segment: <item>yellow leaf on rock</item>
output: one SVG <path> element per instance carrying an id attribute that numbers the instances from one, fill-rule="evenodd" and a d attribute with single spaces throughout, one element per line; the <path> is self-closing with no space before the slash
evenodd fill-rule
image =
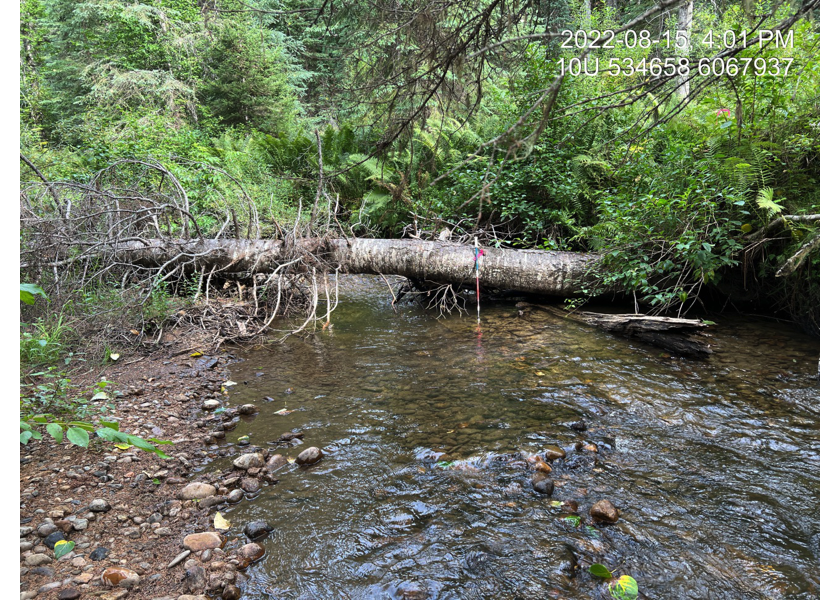
<path id="1" fill-rule="evenodd" d="M 118 353 L 112 353 L 111 352 L 110 357 L 112 361 L 116 361 L 120 358 L 120 354 Z"/>
<path id="2" fill-rule="evenodd" d="M 289 414 L 294 411 L 284 408 L 280 410 L 274 412 L 274 414 L 276 414 L 282 416 Z"/>
<path id="3" fill-rule="evenodd" d="M 198 351 L 191 354 L 190 353 L 190 357 L 199 357 L 203 356 L 203 353 L 200 351 Z"/>
<path id="4" fill-rule="evenodd" d="M 119 449 L 122 450 L 126 450 L 132 447 L 128 444 L 122 443 L 115 443 L 114 446 Z"/>
<path id="5" fill-rule="evenodd" d="M 287 461 L 290 464 L 294 464 L 296 460 L 288 456 Z"/>
<path id="6" fill-rule="evenodd" d="M 222 516 L 221 512 L 217 512 L 214 518 L 214 527 L 217 529 L 226 530 L 230 529 L 231 523 Z"/>

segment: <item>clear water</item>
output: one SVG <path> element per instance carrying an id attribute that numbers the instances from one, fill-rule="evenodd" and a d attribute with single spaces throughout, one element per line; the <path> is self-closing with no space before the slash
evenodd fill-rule
<path id="1" fill-rule="evenodd" d="M 819 407 L 818 342 L 785 325 L 734 316 L 715 320 L 716 355 L 703 362 L 667 359 L 657 351 L 539 311 L 521 317 L 514 304 L 483 305 L 480 336 L 473 316 L 439 319 L 417 308 L 401 306 L 395 315 L 386 286 L 375 278 L 356 277 L 333 316 L 330 330 L 249 351 L 232 369 L 232 403 L 257 403 L 261 414 L 240 424 L 231 440 L 246 433 L 261 448 L 288 430 L 305 433 L 304 445 L 276 451 L 291 456 L 312 445 L 325 449 L 324 461 L 306 470 L 290 465 L 278 474 L 280 481 L 225 513 L 237 528 L 254 519 L 267 519 L 276 529 L 265 542 L 268 557 L 248 570 L 245 599 L 363 598 L 574 599 L 609 598 L 606 585 L 585 571 L 595 561 L 637 580 L 643 597 L 662 599 L 802 599 L 819 597 Z M 527 456 L 551 446 L 567 450 L 567 460 L 554 462 L 555 491 L 551 499 L 532 491 Z M 589 527 L 588 507 L 606 497 L 622 511 L 618 524 Z M 553 499 L 579 502 L 580 527 L 564 519 Z M 583 418 L 589 429 L 579 433 L 568 425 Z M 576 442 L 596 444 L 598 452 L 574 449 Z"/>

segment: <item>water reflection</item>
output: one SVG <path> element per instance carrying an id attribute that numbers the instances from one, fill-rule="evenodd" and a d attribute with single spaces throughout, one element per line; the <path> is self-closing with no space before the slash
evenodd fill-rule
<path id="1" fill-rule="evenodd" d="M 480 333 L 471 318 L 438 319 L 409 307 L 394 315 L 384 283 L 357 277 L 354 289 L 334 314 L 332 331 L 251 351 L 233 369 L 235 403 L 256 402 L 261 416 L 236 430 L 263 447 L 287 430 L 305 433 L 305 444 L 323 447 L 327 459 L 305 471 L 292 466 L 279 474 L 280 481 L 226 514 L 236 524 L 263 517 L 277 528 L 266 542 L 269 557 L 251 569 L 244 598 L 607 598 L 605 586 L 584 571 L 595 561 L 635 578 L 648 598 L 817 598 L 819 586 L 819 390 L 816 342 L 782 326 L 765 322 L 715 318 L 718 353 L 705 363 L 665 359 L 658 352 L 540 312 L 524 316 L 511 304 L 484 306 Z M 555 492 L 550 500 L 532 491 L 526 456 L 550 446 L 566 451 L 566 460 L 554 462 Z M 589 506 L 603 497 L 611 500 L 622 512 L 617 525 L 587 527 Z M 578 502 L 583 523 L 577 528 L 551 500 Z M 584 432 L 569 426 L 584 420 Z"/>

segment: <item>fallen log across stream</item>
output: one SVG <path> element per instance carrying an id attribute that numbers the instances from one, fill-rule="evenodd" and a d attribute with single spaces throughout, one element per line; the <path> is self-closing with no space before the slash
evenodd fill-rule
<path id="1" fill-rule="evenodd" d="M 216 272 L 241 272 L 271 274 L 280 265 L 300 259 L 299 264 L 305 267 L 307 254 L 318 258 L 331 268 L 339 268 L 342 272 L 399 275 L 413 279 L 455 284 L 468 282 L 475 279 L 474 249 L 470 246 L 439 241 L 376 239 L 315 239 L 303 238 L 291 243 L 281 240 L 206 239 L 202 240 L 152 239 L 119 243 L 114 249 L 119 260 L 149 267 L 167 264 L 171 269 L 185 264 L 196 270 L 216 268 Z M 483 248 L 480 270 L 481 285 L 490 288 L 564 297 L 583 296 L 587 282 L 591 282 L 590 268 L 597 262 L 598 256 L 593 254 L 493 248 Z"/>
<path id="2" fill-rule="evenodd" d="M 699 331 L 706 327 L 705 323 L 701 320 L 631 314 L 615 314 L 580 311 L 567 311 L 550 306 L 521 302 L 516 305 L 521 309 L 540 309 L 562 318 L 591 325 L 620 336 L 638 340 L 682 356 L 701 358 L 712 354 L 709 341 L 700 337 Z"/>
<path id="3" fill-rule="evenodd" d="M 275 272 L 278 266 L 295 262 L 306 265 L 306 255 L 317 257 L 321 265 L 328 265 L 343 272 L 400 275 L 416 280 L 455 284 L 470 282 L 475 276 L 474 249 L 470 246 L 447 242 L 358 238 L 354 239 L 300 239 L 290 243 L 283 240 L 143 240 L 121 243 L 115 248 L 118 259 L 150 267 L 166 264 L 170 267 L 188 263 L 192 269 L 213 269 L 218 273 L 242 272 L 268 274 Z M 484 248 L 480 272 L 481 285 L 489 288 L 563 297 L 580 296 L 591 279 L 591 270 L 597 263 L 598 255 L 579 253 L 490 248 Z M 611 333 L 645 342 L 682 356 L 701 357 L 712 354 L 708 342 L 694 335 L 706 326 L 702 321 L 696 320 L 628 314 L 608 314 L 564 310 L 553 307 L 522 302 L 519 307 L 543 309 L 558 316 L 592 325 Z"/>

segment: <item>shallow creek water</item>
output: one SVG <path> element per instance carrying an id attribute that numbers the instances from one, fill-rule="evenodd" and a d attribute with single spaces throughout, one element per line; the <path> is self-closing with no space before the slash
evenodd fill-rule
<path id="1" fill-rule="evenodd" d="M 819 598 L 819 407 L 818 342 L 787 325 L 734 316 L 715 319 L 716 354 L 707 361 L 673 360 L 653 349 L 538 311 L 522 316 L 512 302 L 483 306 L 480 336 L 473 316 L 441 318 L 407 305 L 394 314 L 382 279 L 356 277 L 333 316 L 331 330 L 251 350 L 231 370 L 233 403 L 256 403 L 260 415 L 241 423 L 230 440 L 249 433 L 253 444 L 265 448 L 287 430 L 305 433 L 304 445 L 276 451 L 293 456 L 312 444 L 325 450 L 325 460 L 305 470 L 292 464 L 277 474 L 280 480 L 225 513 L 239 532 L 246 521 L 263 518 L 277 528 L 264 543 L 267 557 L 249 569 L 245 599 L 421 598 L 510 599 L 608 599 L 606 585 L 585 571 L 594 561 L 635 578 L 644 597 L 660 599 Z M 566 449 L 567 459 L 554 462 L 555 491 L 551 499 L 532 491 L 530 470 L 522 457 L 552 446 Z M 590 506 L 605 497 L 622 511 L 618 524 L 588 527 Z M 583 523 L 576 527 L 551 500 L 576 500 Z M 575 449 L 576 442 L 597 445 L 598 453 Z M 588 426 L 582 433 L 569 427 L 582 418 Z"/>

